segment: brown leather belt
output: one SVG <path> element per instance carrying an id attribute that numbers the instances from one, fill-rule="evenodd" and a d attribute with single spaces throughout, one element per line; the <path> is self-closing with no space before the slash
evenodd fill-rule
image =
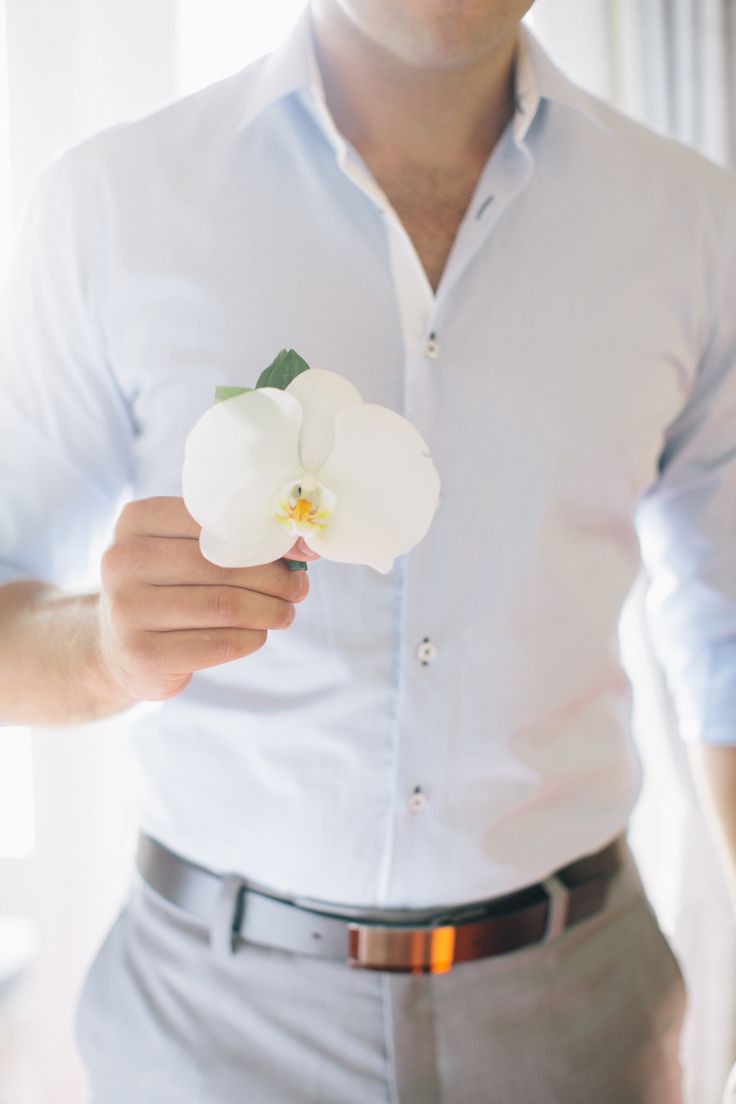
<path id="1" fill-rule="evenodd" d="M 136 861 L 141 875 L 154 891 L 210 928 L 213 940 L 223 945 L 219 928 L 225 932 L 225 946 L 233 951 L 240 940 L 294 952 L 342 960 L 355 968 L 420 974 L 448 972 L 454 964 L 506 953 L 531 944 L 552 940 L 564 930 L 598 912 L 605 904 L 610 878 L 620 869 L 626 844 L 621 837 L 600 850 L 562 868 L 542 882 L 507 895 L 457 907 L 410 910 L 353 910 L 311 901 L 280 898 L 233 875 L 221 875 L 191 863 L 144 835 L 140 839 Z"/>

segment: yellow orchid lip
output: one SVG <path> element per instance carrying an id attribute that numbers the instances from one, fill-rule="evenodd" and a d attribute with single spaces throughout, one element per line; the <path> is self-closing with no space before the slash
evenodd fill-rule
<path id="1" fill-rule="evenodd" d="M 331 490 L 312 477 L 305 477 L 286 484 L 282 488 L 275 505 L 274 516 L 277 521 L 286 526 L 289 532 L 295 535 L 315 535 L 324 536 L 336 504 L 336 496 Z"/>

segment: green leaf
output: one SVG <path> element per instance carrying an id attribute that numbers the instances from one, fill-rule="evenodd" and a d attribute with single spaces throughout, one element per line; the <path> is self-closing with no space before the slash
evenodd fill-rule
<path id="1" fill-rule="evenodd" d="M 252 390 L 254 388 L 242 387 L 218 386 L 215 388 L 215 403 L 221 402 Z"/>
<path id="2" fill-rule="evenodd" d="M 294 378 L 310 367 L 301 356 L 292 349 L 282 349 L 271 364 L 260 374 L 255 388 L 271 387 L 285 390 Z"/>

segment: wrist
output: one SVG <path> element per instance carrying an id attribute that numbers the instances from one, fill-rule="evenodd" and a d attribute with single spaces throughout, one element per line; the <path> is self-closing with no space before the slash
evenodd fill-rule
<path id="1" fill-rule="evenodd" d="M 97 688 L 97 694 L 109 704 L 106 712 L 115 713 L 125 710 L 138 703 L 140 699 L 130 692 L 125 683 L 124 673 L 116 662 L 111 637 L 111 631 L 105 617 L 101 594 L 90 595 L 90 614 L 89 633 L 85 650 L 86 668 L 86 679 L 90 688 Z"/>

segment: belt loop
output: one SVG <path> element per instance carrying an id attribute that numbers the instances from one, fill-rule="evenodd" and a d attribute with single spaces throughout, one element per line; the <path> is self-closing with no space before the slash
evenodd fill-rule
<path id="1" fill-rule="evenodd" d="M 553 939 L 565 930 L 568 914 L 570 891 L 555 873 L 541 883 L 548 897 L 548 912 L 543 942 L 547 942 Z"/>
<path id="2" fill-rule="evenodd" d="M 225 957 L 234 954 L 243 919 L 245 888 L 245 883 L 238 876 L 231 875 L 223 877 L 216 902 L 210 930 L 210 945 L 214 954 L 219 957 Z"/>

